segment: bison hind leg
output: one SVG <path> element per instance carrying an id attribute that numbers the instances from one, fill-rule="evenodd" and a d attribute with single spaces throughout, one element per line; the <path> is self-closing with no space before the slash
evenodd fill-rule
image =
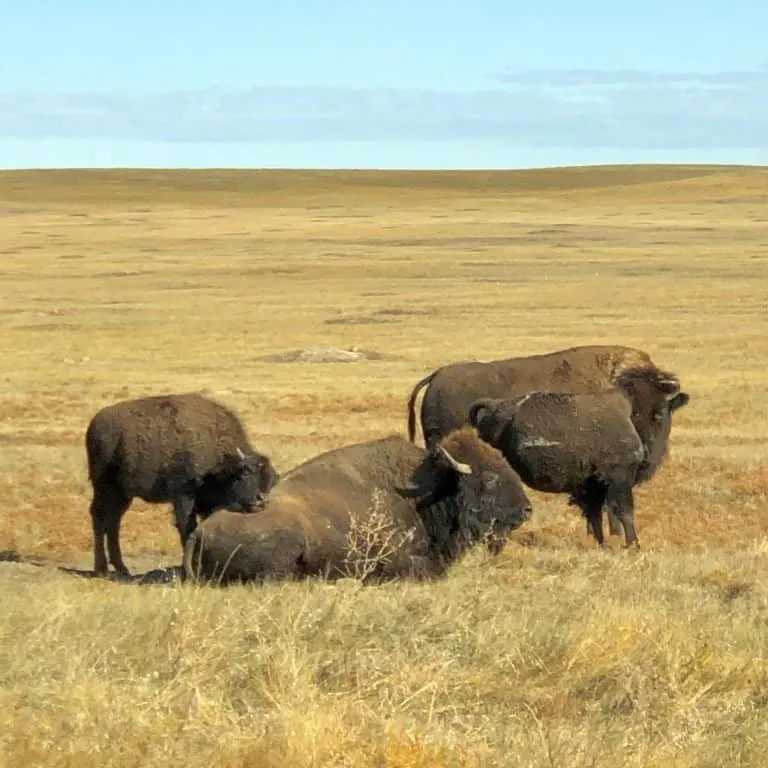
<path id="1" fill-rule="evenodd" d="M 305 578 L 319 572 L 318 563 L 313 561 L 308 555 L 304 537 L 293 530 L 278 528 L 261 532 L 254 537 L 245 537 L 233 546 L 228 545 L 217 552 L 216 562 L 223 582 L 239 581 L 244 582 L 279 582 Z"/>
<path id="2" fill-rule="evenodd" d="M 132 500 L 111 484 L 102 484 L 96 483 L 94 487 L 94 491 L 90 509 L 92 521 L 94 552 L 94 572 L 98 575 L 106 575 L 108 570 L 106 553 L 104 549 L 104 539 L 106 535 L 107 550 L 109 555 L 109 560 L 117 572 L 129 576 L 129 571 L 122 558 L 119 536 L 121 519 Z"/>

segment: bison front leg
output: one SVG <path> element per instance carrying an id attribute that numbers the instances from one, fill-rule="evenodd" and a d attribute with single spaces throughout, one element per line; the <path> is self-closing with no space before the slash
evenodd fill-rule
<path id="1" fill-rule="evenodd" d="M 630 547 L 639 548 L 639 542 L 636 534 L 634 518 L 634 501 L 632 487 L 623 484 L 609 488 L 606 499 L 607 506 L 620 522 L 623 527 L 625 536 L 626 547 Z"/>
<path id="2" fill-rule="evenodd" d="M 173 505 L 175 521 L 175 526 L 179 534 L 181 545 L 183 550 L 188 538 L 196 526 L 196 510 L 195 499 L 191 496 L 183 495 L 174 500 Z"/>

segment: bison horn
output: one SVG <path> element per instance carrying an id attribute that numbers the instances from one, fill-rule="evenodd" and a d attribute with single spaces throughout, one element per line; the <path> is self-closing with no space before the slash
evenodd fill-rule
<path id="1" fill-rule="evenodd" d="M 470 465 L 457 461 L 442 445 L 438 445 L 437 449 L 455 471 L 461 474 L 470 475 L 472 474 L 472 469 Z"/>
<path id="2" fill-rule="evenodd" d="M 657 380 L 657 386 L 661 391 L 671 395 L 673 395 L 680 391 L 680 381 L 676 376 L 672 375 L 665 375 L 667 376 L 661 377 Z"/>
<path id="3" fill-rule="evenodd" d="M 242 450 L 238 447 L 237 446 L 236 451 L 237 456 L 241 461 L 245 460 L 245 455 Z"/>

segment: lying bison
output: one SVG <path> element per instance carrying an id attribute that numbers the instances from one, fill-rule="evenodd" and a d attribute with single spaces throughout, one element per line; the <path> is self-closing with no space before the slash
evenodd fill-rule
<path id="1" fill-rule="evenodd" d="M 653 367 L 626 370 L 617 377 L 615 390 L 603 393 L 573 394 L 539 391 L 514 399 L 481 399 L 469 409 L 469 419 L 482 438 L 500 450 L 527 485 L 539 491 L 571 494 L 571 503 L 578 505 L 588 522 L 588 528 L 602 547 L 603 542 L 602 507 L 604 502 L 622 524 L 627 546 L 637 545 L 633 508 L 633 487 L 651 478 L 665 458 L 671 425 L 671 414 L 688 403 L 689 395 L 681 391 L 677 377 Z"/>
<path id="2" fill-rule="evenodd" d="M 214 579 L 220 582 L 301 578 L 320 574 L 331 579 L 350 574 L 366 581 L 399 577 L 426 578 L 442 575 L 448 565 L 474 544 L 483 540 L 493 553 L 501 550 L 508 534 L 530 517 L 531 506 L 519 478 L 499 452 L 482 441 L 474 430 L 467 428 L 447 436 L 429 452 L 397 436 L 352 445 L 321 454 L 284 475 L 257 514 L 245 515 L 220 510 L 201 523 L 187 541 L 183 566 L 189 579 Z"/>
<path id="3" fill-rule="evenodd" d="M 197 516 L 204 517 L 220 507 L 249 511 L 278 480 L 268 457 L 254 451 L 237 416 L 224 406 L 195 393 L 148 397 L 116 403 L 100 410 L 89 423 L 85 437 L 90 481 L 94 490 L 90 508 L 94 540 L 94 571 L 104 575 L 108 569 L 104 548 L 105 534 L 110 562 L 119 573 L 128 574 L 120 549 L 119 534 L 121 519 L 135 496 L 149 502 L 172 502 L 182 546 L 193 527 Z"/>

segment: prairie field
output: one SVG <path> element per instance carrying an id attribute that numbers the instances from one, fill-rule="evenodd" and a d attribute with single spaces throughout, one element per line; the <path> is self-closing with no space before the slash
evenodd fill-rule
<path id="1" fill-rule="evenodd" d="M 763 766 L 768 745 L 768 168 L 732 166 L 617 166 L 498 172 L 164 171 L 0 171 L 0 550 L 18 554 L 24 562 L 0 562 L 0 766 L 246 768 L 513 766 L 517 768 Z M 326 449 L 406 430 L 406 398 L 417 381 L 443 362 L 536 354 L 587 342 L 636 345 L 679 376 L 691 403 L 674 416 L 668 461 L 635 495 L 640 552 L 629 554 L 615 536 L 599 552 L 566 498 L 528 490 L 535 512 L 496 558 L 475 550 L 438 582 L 361 586 L 352 580 L 247 586 L 143 585 L 74 576 L 61 567 L 88 569 L 93 565 L 84 432 L 91 415 L 108 403 L 149 394 L 200 390 L 237 410 L 253 442 L 283 472 Z M 121 539 L 127 564 L 137 573 L 180 563 L 181 552 L 168 507 L 135 501 L 122 522 Z"/>

